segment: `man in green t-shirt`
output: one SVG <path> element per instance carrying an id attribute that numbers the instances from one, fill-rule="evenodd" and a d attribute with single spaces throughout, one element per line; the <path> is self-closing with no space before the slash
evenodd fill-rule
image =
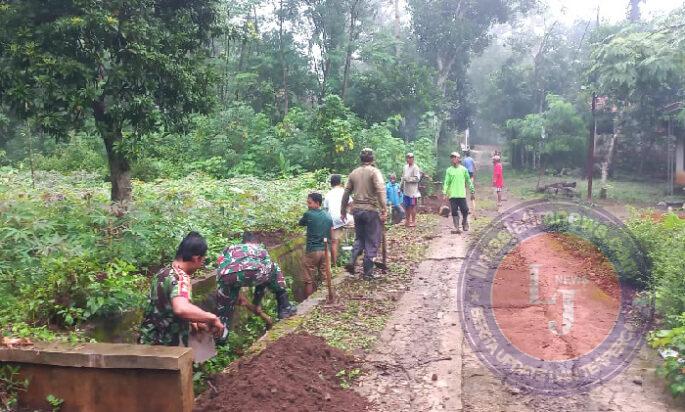
<path id="1" fill-rule="evenodd" d="M 298 225 L 307 227 L 306 253 L 303 259 L 303 264 L 305 271 L 304 283 L 306 298 L 314 292 L 314 277 L 318 272 L 320 276 L 324 276 L 328 268 L 326 266 L 324 239 L 332 239 L 332 234 L 333 224 L 331 216 L 324 210 L 321 207 L 323 200 L 322 195 L 318 193 L 310 193 L 307 198 L 307 205 L 308 209 L 300 220 Z"/>
<path id="2" fill-rule="evenodd" d="M 471 199 L 475 199 L 475 189 L 467 169 L 461 165 L 461 157 L 456 151 L 450 154 L 452 165 L 447 169 L 444 181 L 443 194 L 449 199 L 452 218 L 455 229 L 453 233 L 461 233 L 461 229 L 468 231 L 469 227 L 467 219 L 469 211 L 466 199 L 466 185 L 470 187 Z M 461 228 L 458 211 L 461 211 L 463 222 Z"/>

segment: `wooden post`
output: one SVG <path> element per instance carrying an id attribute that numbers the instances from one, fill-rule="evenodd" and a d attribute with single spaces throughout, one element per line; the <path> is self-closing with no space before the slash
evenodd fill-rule
<path id="1" fill-rule="evenodd" d="M 597 97 L 596 93 L 593 93 L 592 100 L 592 108 L 591 113 L 592 113 L 590 125 L 590 130 L 588 143 L 587 166 L 588 187 L 587 198 L 588 202 L 592 200 L 592 190 L 593 182 L 594 162 L 595 139 L 596 125 L 596 109 Z"/>
<path id="2" fill-rule="evenodd" d="M 327 303 L 334 303 L 334 296 L 332 282 L 330 255 L 329 244 L 328 239 L 324 237 L 325 254 L 325 258 L 326 274 L 325 272 L 326 279 L 326 283 L 328 292 Z"/>

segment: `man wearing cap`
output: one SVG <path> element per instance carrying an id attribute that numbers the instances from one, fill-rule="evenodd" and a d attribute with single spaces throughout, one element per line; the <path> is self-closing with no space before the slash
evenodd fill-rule
<path id="1" fill-rule="evenodd" d="M 406 163 L 404 167 L 400 187 L 404 194 L 403 201 L 406 213 L 405 223 L 406 227 L 416 227 L 416 216 L 417 202 L 421 195 L 419 189 L 419 183 L 421 179 L 421 172 L 419 168 L 414 162 L 414 157 L 413 153 L 408 153 L 406 156 Z"/>
<path id="2" fill-rule="evenodd" d="M 470 190 L 472 200 L 475 196 L 475 189 L 467 169 L 461 165 L 461 156 L 456 152 L 452 152 L 450 156 L 451 160 L 451 166 L 447 169 L 444 181 L 443 190 L 443 194 L 449 199 L 452 218 L 455 228 L 454 233 L 461 233 L 461 229 L 468 231 L 469 227 L 467 219 L 469 211 L 466 199 L 466 185 L 468 185 Z M 461 211 L 462 219 L 462 226 L 460 227 L 459 211 Z"/>
<path id="3" fill-rule="evenodd" d="M 349 273 L 354 274 L 355 263 L 358 257 L 364 252 L 363 269 L 364 278 L 368 280 L 373 278 L 374 258 L 376 257 L 382 234 L 382 225 L 387 216 L 385 183 L 382 174 L 373 164 L 374 156 L 372 149 L 364 148 L 360 155 L 361 165 L 352 171 L 348 177 L 341 204 L 341 218 L 345 221 L 350 196 L 354 194 L 354 208 L 352 213 L 355 223 L 355 240 L 350 261 L 345 267 Z"/>

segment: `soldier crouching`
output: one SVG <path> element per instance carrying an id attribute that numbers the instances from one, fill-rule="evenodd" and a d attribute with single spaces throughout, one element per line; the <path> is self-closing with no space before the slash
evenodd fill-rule
<path id="1" fill-rule="evenodd" d="M 217 309 L 219 317 L 225 328 L 225 331 L 229 330 L 232 317 L 242 287 L 254 286 L 253 306 L 259 307 L 267 288 L 273 292 L 277 301 L 278 318 L 283 319 L 293 316 L 296 312 L 296 308 L 289 303 L 284 276 L 277 263 L 272 261 L 265 247 L 257 242 L 254 233 L 245 232 L 242 239 L 243 243 L 227 247 L 219 258 L 217 272 Z M 227 332 L 223 333 L 226 338 Z"/>

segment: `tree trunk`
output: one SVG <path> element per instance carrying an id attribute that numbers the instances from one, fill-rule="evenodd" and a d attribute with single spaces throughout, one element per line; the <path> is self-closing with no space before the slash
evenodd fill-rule
<path id="1" fill-rule="evenodd" d="M 105 102 L 101 101 L 94 104 L 94 114 L 96 125 L 105 144 L 108 160 L 110 174 L 111 190 L 111 199 L 113 202 L 126 201 L 130 201 L 132 196 L 132 190 L 129 161 L 126 158 L 116 147 L 123 139 L 122 131 L 120 126 L 114 123 L 110 117 L 106 112 Z"/>
<path id="2" fill-rule="evenodd" d="M 395 48 L 395 57 L 399 59 L 400 53 L 400 31 L 401 33 L 400 15 L 399 0 L 394 0 L 394 26 Z"/>
<path id="3" fill-rule="evenodd" d="M 608 172 L 612 162 L 614 149 L 617 139 L 621 132 L 622 118 L 622 113 L 619 113 L 614 120 L 613 128 L 613 132 L 610 139 L 608 148 L 606 153 L 604 159 L 601 164 L 601 182 L 602 188 L 606 186 L 608 176 Z"/>
<path id="4" fill-rule="evenodd" d="M 355 31 L 355 25 L 358 15 L 357 7 L 360 0 L 354 0 L 350 6 L 350 13 L 349 28 L 348 39 L 343 76 L 343 80 L 341 96 L 344 102 L 347 93 L 351 62 L 353 50 L 353 44 L 357 37 Z"/>
<path id="5" fill-rule="evenodd" d="M 289 109 L 289 101 L 288 78 L 288 73 L 284 55 L 283 36 L 284 15 L 283 4 L 283 0 L 280 0 L 279 5 L 280 5 L 279 18 L 279 52 L 283 73 L 283 91 L 284 95 L 283 97 L 284 101 L 283 116 L 287 116 Z"/>

